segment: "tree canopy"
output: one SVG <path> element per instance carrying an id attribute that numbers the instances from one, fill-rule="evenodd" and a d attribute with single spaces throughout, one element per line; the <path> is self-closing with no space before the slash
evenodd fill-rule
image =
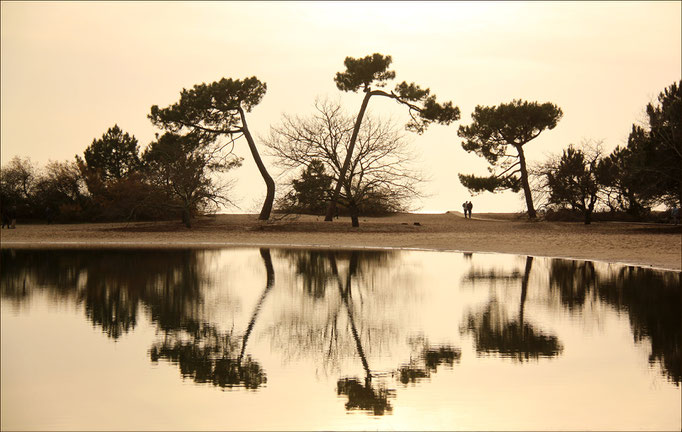
<path id="1" fill-rule="evenodd" d="M 171 132 L 167 132 L 149 145 L 145 151 L 143 157 L 150 180 L 163 190 L 170 199 L 165 206 L 180 208 L 182 212 L 182 218 L 187 228 L 191 227 L 191 220 L 196 210 L 211 205 L 227 204 L 229 200 L 226 195 L 227 185 L 215 181 L 212 177 L 212 173 L 225 172 L 241 165 L 242 159 L 223 151 L 223 146 L 215 145 L 215 136 L 195 133 L 180 135 Z"/>
<path id="2" fill-rule="evenodd" d="M 176 133 L 184 129 L 215 136 L 226 135 L 233 142 L 242 136 L 246 139 L 253 158 L 266 184 L 266 197 L 259 218 L 265 221 L 270 217 L 275 193 L 275 184 L 262 161 L 255 143 L 247 125 L 245 113 L 251 111 L 263 98 L 267 89 L 266 83 L 260 81 L 254 76 L 242 80 L 238 79 L 224 78 L 209 84 L 204 83 L 196 85 L 191 89 L 182 89 L 180 96 L 180 100 L 174 104 L 162 109 L 155 105 L 151 107 L 151 111 L 148 117 L 155 125 Z"/>
<path id="3" fill-rule="evenodd" d="M 319 214 L 325 210 L 331 186 L 332 178 L 327 174 L 324 163 L 318 159 L 312 159 L 310 163 L 304 170 L 299 178 L 292 180 L 292 191 L 287 197 L 285 205 L 298 212 L 309 212 L 313 214 Z"/>
<path id="4" fill-rule="evenodd" d="M 138 169 L 140 166 L 138 141 L 135 137 L 120 129 L 118 125 L 113 125 L 100 139 L 94 139 L 90 146 L 84 151 L 84 155 L 85 165 L 89 171 L 96 173 L 99 178 L 105 183 L 114 180 L 121 179 L 130 173 Z"/>
<path id="5" fill-rule="evenodd" d="M 567 206 L 574 210 L 579 211 L 583 214 L 585 224 L 591 224 L 591 216 L 599 199 L 599 194 L 601 190 L 598 167 L 601 162 L 601 147 L 597 145 L 592 148 L 586 143 L 580 149 L 571 145 L 564 150 L 560 158 L 545 165 L 544 170 L 546 181 L 545 185 L 549 195 L 549 204 L 560 206 Z"/>
<path id="6" fill-rule="evenodd" d="M 646 107 L 648 125 L 644 126 L 633 125 L 628 141 L 627 147 L 632 156 L 629 161 L 629 170 L 635 173 L 642 182 L 633 185 L 642 200 L 651 200 L 655 202 L 675 203 L 682 206 L 682 81 L 672 84 L 659 93 L 656 103 L 649 103 Z"/>
<path id="7" fill-rule="evenodd" d="M 492 192 L 507 189 L 517 191 L 523 187 L 529 218 L 536 218 L 528 177 L 528 171 L 523 146 L 535 138 L 546 129 L 554 129 L 563 114 L 561 109 L 552 103 L 543 103 L 514 100 L 509 103 L 496 106 L 477 106 L 472 114 L 473 123 L 468 126 L 459 126 L 458 136 L 465 139 L 461 146 L 468 152 L 473 152 L 487 160 L 493 168 L 489 169 L 493 175 L 486 177 L 481 177 L 474 175 L 459 175 L 460 180 L 465 187 L 476 192 L 486 190 Z M 516 154 L 510 154 L 508 147 L 516 149 Z M 495 168 L 499 168 L 500 172 L 495 172 Z"/>

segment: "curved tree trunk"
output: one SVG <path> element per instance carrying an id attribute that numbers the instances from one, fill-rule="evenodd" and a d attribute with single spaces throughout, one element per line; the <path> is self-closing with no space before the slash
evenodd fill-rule
<path id="1" fill-rule="evenodd" d="M 516 146 L 519 157 L 521 176 L 522 186 L 524 191 L 528 214 L 529 219 L 536 219 L 536 212 L 533 205 L 532 196 L 530 187 L 528 179 L 528 173 L 526 165 L 525 156 L 523 151 L 522 146 Z"/>
<path id="2" fill-rule="evenodd" d="M 249 337 L 253 329 L 259 313 L 263 306 L 265 300 L 274 285 L 274 278 L 275 280 L 274 269 L 270 253 L 270 249 L 266 248 L 260 248 L 260 253 L 264 262 L 266 270 L 266 285 L 264 290 L 252 313 L 252 315 L 242 340 L 242 347 L 238 359 L 238 363 L 241 364 Z"/>
<path id="3" fill-rule="evenodd" d="M 258 150 L 247 126 L 245 115 L 243 109 L 239 106 L 239 111 L 242 123 L 242 130 L 247 141 L 253 158 L 266 184 L 267 189 L 266 196 L 261 212 L 259 216 L 259 220 L 265 220 L 269 219 L 273 205 L 275 193 L 275 185 L 274 181 L 267 171 L 259 154 Z"/>
<path id="4" fill-rule="evenodd" d="M 332 198 L 328 205 L 326 214 L 325 221 L 332 221 L 336 210 L 336 206 L 346 173 L 350 165 L 352 155 L 359 131 L 369 100 L 372 95 L 371 91 L 366 91 L 360 110 L 358 114 L 349 145 L 344 163 L 341 170 Z"/>

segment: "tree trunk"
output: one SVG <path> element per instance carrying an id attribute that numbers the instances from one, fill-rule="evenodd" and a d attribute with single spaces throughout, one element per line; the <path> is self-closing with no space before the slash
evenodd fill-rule
<path id="1" fill-rule="evenodd" d="M 349 207 L 350 214 L 352 223 L 352 227 L 359 227 L 359 211 L 357 207 L 353 202 Z"/>
<path id="2" fill-rule="evenodd" d="M 275 191 L 275 184 L 272 178 L 267 171 L 259 154 L 258 150 L 247 126 L 245 115 L 243 109 L 238 107 L 242 123 L 242 130 L 247 141 L 253 158 L 266 184 L 267 189 L 266 196 L 261 212 L 259 216 L 259 220 L 268 220 L 273 206 Z"/>
<path id="3" fill-rule="evenodd" d="M 372 94 L 369 90 L 367 90 L 355 123 L 345 160 L 343 165 L 331 200 L 328 205 L 326 214 L 325 221 L 332 221 L 335 214 L 336 206 L 345 176 L 351 161 L 352 155 L 362 121 L 370 98 Z M 353 226 L 359 226 L 354 224 Z"/>
<path id="4" fill-rule="evenodd" d="M 524 273 L 522 280 L 522 287 L 520 303 L 519 319 L 521 332 L 523 330 L 524 316 L 524 308 L 527 292 L 529 277 L 532 266 L 533 260 L 533 256 L 527 256 L 526 261 Z"/>
<path id="5" fill-rule="evenodd" d="M 519 155 L 519 159 L 522 185 L 524 192 L 527 206 L 528 214 L 529 219 L 536 219 L 536 212 L 533 205 L 532 197 L 529 183 L 528 178 L 528 173 L 526 165 L 525 156 L 521 145 L 515 147 Z"/>
<path id="6" fill-rule="evenodd" d="M 185 224 L 186 228 L 191 228 L 191 217 L 189 209 L 190 208 L 184 207 L 182 211 L 182 222 Z"/>
<path id="7" fill-rule="evenodd" d="M 584 220 L 584 224 L 587 225 L 591 224 L 591 216 L 593 212 L 594 206 L 594 202 L 589 202 L 591 203 L 586 207 L 584 212 L 585 212 L 584 216 L 585 216 Z"/>

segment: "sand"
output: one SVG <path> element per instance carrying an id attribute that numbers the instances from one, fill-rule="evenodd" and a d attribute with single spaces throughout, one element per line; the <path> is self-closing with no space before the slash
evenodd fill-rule
<path id="1" fill-rule="evenodd" d="M 531 222 L 512 214 L 480 214 L 465 220 L 460 212 L 449 212 L 445 214 L 403 214 L 378 218 L 362 217 L 359 228 L 352 228 L 348 217 L 325 223 L 322 217 L 302 215 L 274 216 L 272 221 L 257 221 L 257 215 L 220 215 L 199 218 L 190 230 L 177 222 L 98 223 L 94 224 L 19 224 L 15 230 L 2 229 L 0 243 L 1 248 L 110 247 L 217 247 L 249 245 L 313 247 L 328 248 L 401 248 L 474 252 L 490 252 L 610 262 L 680 271 L 682 266 L 682 226 L 642 223 L 596 222 L 589 225 L 570 222 Z"/>

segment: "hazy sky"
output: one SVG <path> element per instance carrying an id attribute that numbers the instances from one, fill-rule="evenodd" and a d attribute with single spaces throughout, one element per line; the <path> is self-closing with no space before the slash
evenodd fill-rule
<path id="1" fill-rule="evenodd" d="M 461 109 L 462 119 L 449 126 L 432 125 L 422 136 L 405 132 L 419 155 L 420 165 L 431 180 L 423 189 L 431 196 L 415 203 L 426 211 L 461 210 L 461 203 L 471 197 L 458 181 L 458 172 L 486 174 L 487 162 L 462 150 L 457 126 L 470 123 L 475 105 L 496 105 L 516 98 L 557 104 L 565 114 L 557 126 L 525 146 L 531 164 L 584 139 L 603 140 L 606 150 L 625 144 L 632 123 L 644 119 L 644 108 L 661 90 L 681 78 L 681 2 L 256 2 L 1 2 L 1 156 L 3 165 L 15 156 L 29 157 L 43 167 L 50 160 L 71 160 L 115 124 L 137 137 L 143 149 L 158 131 L 146 117 L 152 105 L 166 106 L 178 100 L 180 89 L 226 77 L 241 78 L 255 75 L 269 87 L 266 96 L 247 118 L 255 136 L 265 136 L 284 114 L 310 114 L 315 97 L 341 98 L 348 112 L 355 114 L 361 104 L 362 94 L 340 94 L 332 80 L 346 56 L 360 57 L 377 52 L 392 56 L 397 81 L 413 81 L 432 90 L 440 101 L 450 100 Z M 244 212 L 258 212 L 266 189 L 244 142 L 239 142 L 235 153 L 245 158 L 244 165 L 230 174 L 237 182 L 233 196 Z M 520 194 L 484 194 L 473 197 L 474 211 L 519 211 L 525 208 Z M 375 114 L 405 121 L 406 110 L 386 98 L 372 98 L 369 109 Z M 269 160 L 264 158 L 274 177 L 279 173 Z"/>

